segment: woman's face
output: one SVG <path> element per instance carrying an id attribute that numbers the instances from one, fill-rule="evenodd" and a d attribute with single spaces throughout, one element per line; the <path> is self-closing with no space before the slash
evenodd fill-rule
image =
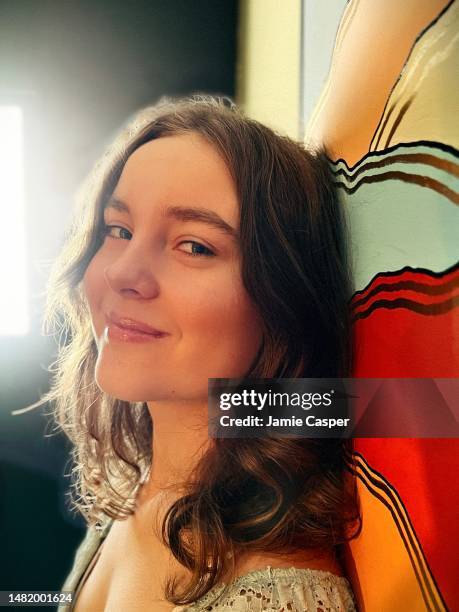
<path id="1" fill-rule="evenodd" d="M 242 283 L 240 268 L 241 256 L 236 236 L 239 225 L 239 208 L 235 185 L 226 164 L 213 146 L 197 133 L 159 138 L 144 144 L 129 157 L 111 198 L 104 207 L 105 224 L 111 226 L 102 245 L 89 264 L 83 279 L 83 287 L 90 309 L 93 331 L 98 347 L 96 381 L 100 388 L 113 397 L 132 402 L 137 401 L 207 399 L 208 377 L 237 378 L 244 376 L 256 355 L 262 339 L 261 320 Z M 110 318 L 133 319 L 168 334 L 160 337 L 144 336 L 136 341 L 110 323 Z"/>

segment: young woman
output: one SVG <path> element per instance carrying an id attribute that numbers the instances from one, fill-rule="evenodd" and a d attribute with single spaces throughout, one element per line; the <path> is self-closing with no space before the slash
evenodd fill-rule
<path id="1" fill-rule="evenodd" d="M 62 344 L 51 391 L 44 399 L 55 402 L 58 421 L 74 444 L 76 505 L 88 521 L 88 531 L 63 590 L 77 590 L 72 608 L 78 612 L 152 610 L 355 610 L 352 593 L 339 559 L 339 545 L 355 535 L 359 520 L 355 490 L 345 465 L 346 444 L 339 440 L 294 438 L 209 439 L 207 428 L 208 378 L 338 377 L 350 375 L 351 357 L 347 303 L 352 293 L 343 221 L 324 154 L 307 152 L 301 145 L 248 118 L 227 98 L 195 96 L 179 100 L 165 100 L 142 111 L 130 122 L 97 165 L 83 192 L 71 229 L 51 275 L 45 325 L 59 321 Z"/>

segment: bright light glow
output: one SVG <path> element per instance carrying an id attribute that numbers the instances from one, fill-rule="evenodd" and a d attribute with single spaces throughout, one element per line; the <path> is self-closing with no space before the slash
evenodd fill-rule
<path id="1" fill-rule="evenodd" d="M 0 217 L 2 228 L 0 242 L 0 335 L 25 335 L 29 330 L 29 321 L 27 304 L 26 249 L 24 195 L 23 115 L 21 107 L 0 105 Z"/>

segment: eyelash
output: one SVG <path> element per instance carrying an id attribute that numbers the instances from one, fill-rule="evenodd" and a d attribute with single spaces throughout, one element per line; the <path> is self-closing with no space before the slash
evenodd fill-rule
<path id="1" fill-rule="evenodd" d="M 198 245 L 203 248 L 206 249 L 207 253 L 192 253 L 194 252 L 189 253 L 182 251 L 185 255 L 193 257 L 212 257 L 216 254 L 207 247 L 196 241 L 190 240 L 186 241 L 182 241 L 180 244 L 186 243 L 190 243 Z M 126 231 L 130 234 L 129 230 L 121 226 L 103 224 L 102 231 L 103 237 L 107 237 L 115 239 L 123 239 L 119 238 L 110 235 L 110 230 L 114 228 Z"/>

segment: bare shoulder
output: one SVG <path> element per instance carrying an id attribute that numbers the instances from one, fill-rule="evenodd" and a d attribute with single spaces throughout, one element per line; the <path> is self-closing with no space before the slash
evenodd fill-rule
<path id="1" fill-rule="evenodd" d="M 344 574 L 342 566 L 334 550 L 326 550 L 308 549 L 295 553 L 286 554 L 266 552 L 254 553 L 247 553 L 236 561 L 233 578 L 236 578 L 249 572 L 263 569 L 269 566 L 274 569 L 277 568 L 290 568 L 318 570 L 326 571 L 343 578 Z"/>

